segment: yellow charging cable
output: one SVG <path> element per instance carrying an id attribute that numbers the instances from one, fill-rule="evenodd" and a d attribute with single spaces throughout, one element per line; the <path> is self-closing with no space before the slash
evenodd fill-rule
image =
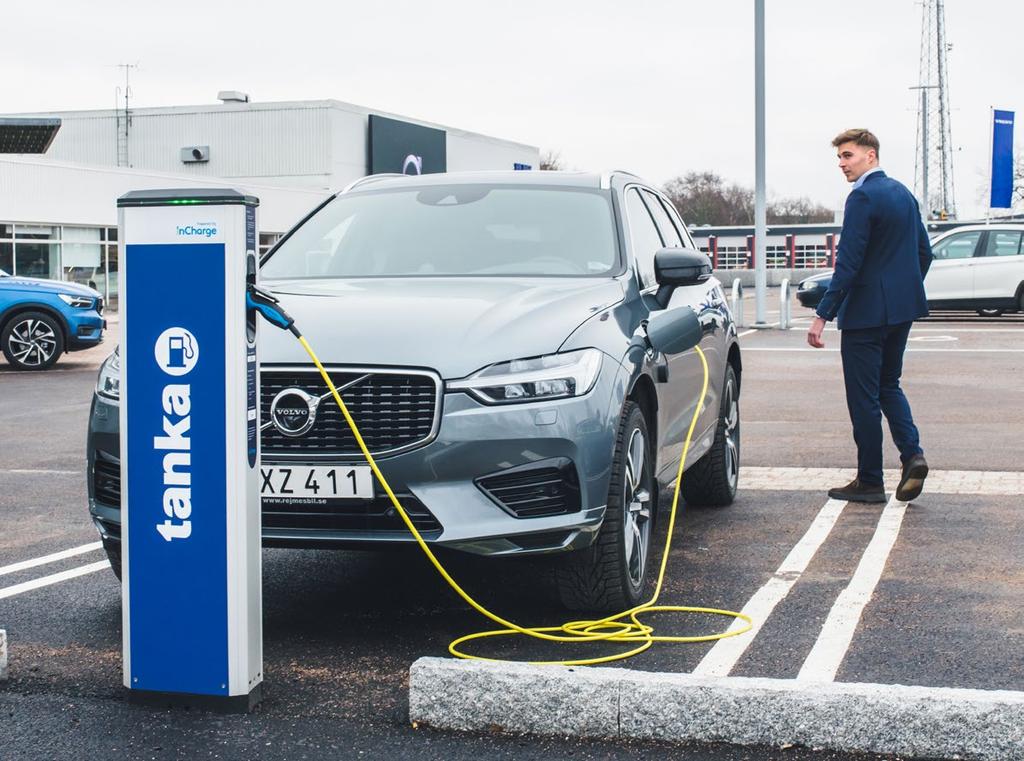
<path id="1" fill-rule="evenodd" d="M 466 603 L 482 615 L 504 628 L 464 635 L 452 641 L 447 648 L 452 655 L 460 658 L 495 662 L 502 660 L 478 656 L 460 649 L 461 644 L 474 640 L 493 637 L 520 635 L 553 642 L 603 642 L 624 643 L 630 648 L 617 654 L 591 658 L 532 662 L 536 665 L 593 665 L 623 660 L 647 650 L 656 642 L 706 642 L 744 634 L 752 628 L 752 618 L 742 613 L 712 608 L 656 604 L 661 593 L 673 535 L 684 465 L 698 418 L 707 394 L 709 374 L 706 358 L 699 346 L 695 348 L 704 368 L 702 390 L 689 427 L 679 465 L 668 525 L 668 533 L 654 593 L 650 600 L 620 613 L 594 620 L 570 621 L 559 626 L 537 627 L 523 627 L 490 611 L 468 594 L 447 571 L 421 536 L 378 467 L 338 391 L 305 337 L 298 335 L 298 339 L 309 355 L 331 392 L 371 469 L 416 542 L 441 576 Z M 747 625 L 716 634 L 699 636 L 677 636 L 655 635 L 653 626 L 641 622 L 639 618 L 643 614 L 670 612 L 705 614 L 742 619 Z"/>

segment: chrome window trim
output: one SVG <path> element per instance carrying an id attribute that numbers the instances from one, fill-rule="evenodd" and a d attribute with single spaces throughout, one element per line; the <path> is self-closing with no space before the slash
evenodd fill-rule
<path id="1" fill-rule="evenodd" d="M 324 366 L 327 372 L 362 373 L 368 375 L 416 375 L 430 378 L 434 384 L 434 413 L 430 430 L 427 436 L 415 442 L 398 447 L 371 453 L 376 458 L 389 457 L 428 445 L 437 439 L 441 422 L 444 391 L 444 385 L 439 374 L 435 371 L 419 368 L 374 367 L 331 364 Z M 264 454 L 261 440 L 260 445 L 260 460 L 268 462 L 314 462 L 335 461 L 346 462 L 363 459 L 362 451 L 351 453 L 293 452 Z M 310 373 L 320 380 L 319 371 L 312 365 L 290 365 L 261 365 L 259 373 L 280 372 Z"/>

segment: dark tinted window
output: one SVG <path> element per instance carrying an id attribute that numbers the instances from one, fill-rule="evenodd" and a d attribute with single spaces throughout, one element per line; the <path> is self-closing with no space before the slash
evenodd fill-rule
<path id="1" fill-rule="evenodd" d="M 1021 254 L 1021 243 L 1022 233 L 1014 231 L 990 231 L 988 237 L 985 256 L 1015 256 Z"/>
<path id="2" fill-rule="evenodd" d="M 626 194 L 626 207 L 630 238 L 634 255 L 636 259 L 641 280 L 642 287 L 647 287 L 655 284 L 654 269 L 654 255 L 656 251 L 664 246 L 663 242 L 652 218 L 641 198 L 638 189 L 632 188 Z"/>
<path id="3" fill-rule="evenodd" d="M 939 260 L 962 259 L 972 257 L 977 247 L 981 232 L 973 231 L 954 235 L 941 241 L 933 246 L 933 254 L 935 259 Z"/>
<path id="4" fill-rule="evenodd" d="M 339 196 L 294 232 L 260 268 L 265 278 L 463 276 L 609 276 L 617 267 L 617 250 L 610 198 L 606 191 L 532 186 L 498 186 L 465 184 L 393 189 Z"/>
<path id="5" fill-rule="evenodd" d="M 654 218 L 666 247 L 683 247 L 683 242 L 679 232 L 658 198 L 654 193 L 645 190 L 643 194 L 649 208 Z"/>

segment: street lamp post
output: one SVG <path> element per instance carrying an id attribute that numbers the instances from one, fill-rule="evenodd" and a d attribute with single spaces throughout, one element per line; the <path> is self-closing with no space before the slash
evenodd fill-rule
<path id="1" fill-rule="evenodd" d="M 767 270 L 766 253 L 766 241 L 767 227 L 766 223 L 765 136 L 765 0 L 755 0 L 755 235 L 754 239 L 756 318 L 754 327 L 767 327 L 765 319 Z"/>

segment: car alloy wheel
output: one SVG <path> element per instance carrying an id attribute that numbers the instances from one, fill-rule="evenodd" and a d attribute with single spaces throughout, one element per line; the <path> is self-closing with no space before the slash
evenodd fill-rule
<path id="1" fill-rule="evenodd" d="M 38 312 L 29 312 L 14 318 L 3 331 L 3 352 L 8 361 L 18 369 L 29 370 L 42 370 L 52 366 L 63 351 L 63 337 L 59 327 L 52 317 Z"/>
<path id="2" fill-rule="evenodd" d="M 627 457 L 626 462 L 623 505 L 624 509 L 623 534 L 626 568 L 631 584 L 637 588 L 641 588 L 645 577 L 650 541 L 652 506 L 652 495 L 649 488 L 650 480 L 650 467 L 647 455 L 647 444 L 643 431 L 635 427 L 630 435 L 626 453 Z"/>
<path id="3" fill-rule="evenodd" d="M 740 460 L 739 451 L 739 408 L 734 377 L 730 374 L 727 378 L 723 396 L 722 413 L 722 423 L 724 427 L 725 443 L 725 466 L 726 476 L 731 489 L 735 490 L 738 480 Z"/>
<path id="4" fill-rule="evenodd" d="M 599 533 L 591 546 L 552 559 L 558 595 L 565 606 L 575 610 L 617 612 L 636 605 L 641 601 L 648 578 L 647 570 L 657 496 L 647 423 L 641 408 L 631 399 L 624 403 L 616 434 L 606 512 Z"/>

